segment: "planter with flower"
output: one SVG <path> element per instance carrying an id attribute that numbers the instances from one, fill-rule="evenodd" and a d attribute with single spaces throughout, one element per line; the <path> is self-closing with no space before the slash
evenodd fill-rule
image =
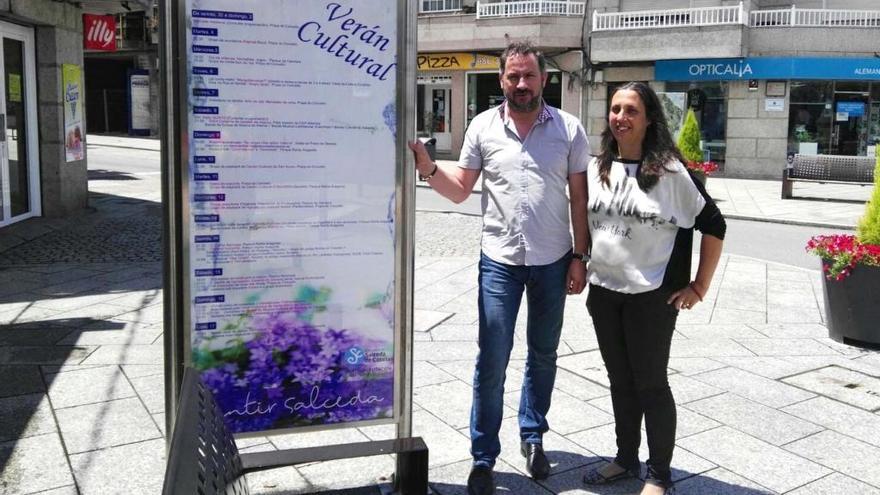
<path id="1" fill-rule="evenodd" d="M 686 161 L 685 165 L 694 177 L 702 183 L 705 184 L 708 175 L 718 170 L 718 166 L 715 162 L 707 161 L 703 161 L 703 152 L 700 145 L 700 137 L 701 135 L 698 122 L 692 109 L 689 109 L 679 136 L 677 144 L 679 149 Z"/>
<path id="2" fill-rule="evenodd" d="M 878 153 L 874 176 L 874 189 L 863 216 L 859 223 L 856 235 L 821 235 L 812 237 L 805 248 L 821 258 L 823 273 L 823 287 L 827 323 L 830 337 L 836 341 L 855 345 L 880 346 L 880 187 L 880 153 Z"/>
<path id="3" fill-rule="evenodd" d="M 719 169 L 717 163 L 710 161 L 687 161 L 686 166 L 694 175 L 694 176 L 704 184 L 706 183 L 707 176 Z"/>

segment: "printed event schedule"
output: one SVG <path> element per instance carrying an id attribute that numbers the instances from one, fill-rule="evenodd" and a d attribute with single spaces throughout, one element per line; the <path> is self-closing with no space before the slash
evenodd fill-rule
<path id="1" fill-rule="evenodd" d="M 187 69 L 188 89 L 191 323 L 192 362 L 217 397 L 228 425 L 237 433 L 387 418 L 394 413 L 394 229 L 395 193 L 396 2 L 369 0 L 307 1 L 277 0 L 187 0 Z"/>

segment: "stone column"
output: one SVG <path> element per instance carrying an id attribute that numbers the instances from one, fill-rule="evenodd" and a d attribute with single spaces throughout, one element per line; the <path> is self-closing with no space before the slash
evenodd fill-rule
<path id="1" fill-rule="evenodd" d="M 62 64 L 74 64 L 84 67 L 82 43 L 82 10 L 70 4 L 45 1 L 15 3 L 23 7 L 28 4 L 38 10 L 28 17 L 37 16 L 36 20 L 52 18 L 54 25 L 38 25 L 35 29 L 35 36 L 37 67 L 37 99 L 43 215 L 47 217 L 59 217 L 69 215 L 87 207 L 88 190 L 87 171 L 87 159 L 67 162 L 65 157 L 63 111 Z M 85 114 L 83 120 L 85 129 L 87 125 Z M 85 97 L 84 87 L 80 97 Z"/>
<path id="2" fill-rule="evenodd" d="M 786 163 L 789 106 L 788 95 L 791 84 L 786 84 L 785 106 L 783 112 L 766 112 L 764 106 L 766 97 L 766 81 L 760 81 L 757 91 L 749 91 L 747 81 L 734 81 L 729 84 L 727 119 L 725 177 L 767 178 L 780 178 Z"/>

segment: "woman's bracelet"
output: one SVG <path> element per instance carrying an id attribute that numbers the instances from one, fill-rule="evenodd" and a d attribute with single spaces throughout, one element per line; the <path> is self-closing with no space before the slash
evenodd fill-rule
<path id="1" fill-rule="evenodd" d="M 704 295 L 697 289 L 697 285 L 695 281 L 691 281 L 688 285 L 691 289 L 697 296 L 702 303 Z"/>
<path id="2" fill-rule="evenodd" d="M 434 166 L 432 170 L 429 174 L 425 175 L 423 175 L 419 174 L 419 180 L 424 181 L 426 181 L 432 178 L 436 173 L 438 169 L 438 166 L 435 161 L 433 164 Z"/>

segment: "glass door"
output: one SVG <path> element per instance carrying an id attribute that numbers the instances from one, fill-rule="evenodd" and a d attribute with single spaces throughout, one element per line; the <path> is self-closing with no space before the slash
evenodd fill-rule
<path id="1" fill-rule="evenodd" d="M 0 226 L 39 214 L 39 183 L 36 142 L 35 76 L 32 29 L 0 21 L 0 40 L 3 48 L 0 52 L 0 95 L 0 130 L 0 196 Z"/>
<path id="2" fill-rule="evenodd" d="M 832 132 L 832 154 L 855 156 L 863 156 L 867 153 L 868 129 L 869 98 L 868 83 L 858 82 L 838 82 L 835 87 L 834 102 L 834 114 Z"/>

